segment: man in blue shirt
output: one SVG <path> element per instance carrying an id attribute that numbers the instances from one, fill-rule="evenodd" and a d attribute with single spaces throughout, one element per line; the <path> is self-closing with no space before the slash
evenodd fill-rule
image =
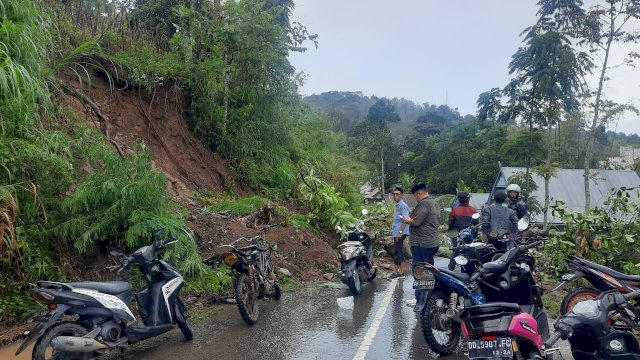
<path id="1" fill-rule="evenodd" d="M 403 199 L 403 189 L 400 187 L 395 187 L 392 193 L 395 203 L 396 201 L 393 217 L 392 234 L 394 241 L 394 262 L 395 266 L 394 273 L 389 277 L 390 279 L 397 278 L 404 278 L 404 273 L 402 269 L 402 263 L 404 260 L 404 241 L 409 234 L 409 226 L 401 221 L 402 216 L 409 216 L 409 208 Z"/>

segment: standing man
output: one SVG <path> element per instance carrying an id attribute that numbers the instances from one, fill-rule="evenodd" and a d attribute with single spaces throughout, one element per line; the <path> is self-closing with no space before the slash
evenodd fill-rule
<path id="1" fill-rule="evenodd" d="M 434 200 L 430 199 L 425 184 L 414 185 L 410 192 L 416 197 L 417 204 L 411 213 L 410 217 L 402 217 L 401 220 L 410 226 L 410 239 L 412 258 L 412 273 L 415 268 L 416 264 L 420 262 L 427 262 L 434 265 L 434 257 L 439 247 L 440 242 L 437 230 L 440 224 L 440 214 L 441 210 L 439 204 Z M 416 299 L 409 300 L 406 304 L 415 306 L 414 311 L 422 311 L 418 304 L 418 298 L 425 295 L 424 291 L 415 290 Z M 419 303 L 423 303 L 425 299 L 421 298 Z"/>
<path id="2" fill-rule="evenodd" d="M 401 221 L 401 217 L 409 217 L 409 208 L 403 199 L 403 189 L 400 187 L 395 187 L 393 191 L 393 198 L 396 203 L 393 215 L 392 235 L 394 240 L 394 263 L 395 267 L 394 272 L 388 279 L 399 278 L 404 278 L 404 274 L 402 268 L 402 263 L 404 260 L 404 241 L 409 234 L 409 226 Z"/>
<path id="3" fill-rule="evenodd" d="M 528 214 L 527 203 L 521 198 L 520 193 L 521 189 L 519 185 L 515 184 L 509 184 L 506 189 L 509 200 L 509 205 L 508 203 L 509 208 L 515 211 L 519 220 Z"/>
<path id="4" fill-rule="evenodd" d="M 477 210 L 469 205 L 470 195 L 466 192 L 457 192 L 457 199 L 460 205 L 452 209 L 449 219 L 449 226 L 448 231 L 453 230 L 460 231 L 470 226 L 472 222 L 472 216 Z M 459 251 L 453 249 L 451 258 L 448 267 L 451 271 L 455 269 L 455 258 L 459 253 Z M 452 248 L 457 246 L 457 236 L 451 238 L 451 246 Z"/>
<path id="5" fill-rule="evenodd" d="M 434 257 L 439 247 L 440 243 L 437 230 L 440 224 L 440 205 L 434 200 L 429 198 L 429 193 L 427 192 L 425 183 L 414 186 L 410 191 L 415 197 L 418 203 L 409 217 L 405 216 L 401 218 L 402 222 L 410 226 L 410 240 L 412 256 L 412 270 L 418 262 L 426 262 L 434 264 Z"/>
<path id="6" fill-rule="evenodd" d="M 499 190 L 494 193 L 494 203 L 483 208 L 481 217 L 483 240 L 486 243 L 490 243 L 500 250 L 504 248 L 505 244 L 501 244 L 499 240 L 505 236 L 509 237 L 517 231 L 517 226 L 518 220 L 516 212 L 511 209 L 504 203 L 508 197 L 504 190 Z"/>

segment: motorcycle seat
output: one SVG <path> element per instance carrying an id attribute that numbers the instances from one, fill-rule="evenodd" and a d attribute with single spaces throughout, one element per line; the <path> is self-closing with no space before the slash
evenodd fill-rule
<path id="1" fill-rule="evenodd" d="M 445 268 L 438 268 L 438 270 L 449 275 L 466 283 L 467 282 L 469 281 L 470 277 L 469 275 L 464 273 L 460 272 L 451 271 Z"/>
<path id="2" fill-rule="evenodd" d="M 534 307 L 533 305 L 519 305 L 520 308 L 522 312 L 530 314 L 532 314 Z"/>
<path id="3" fill-rule="evenodd" d="M 497 313 L 505 312 L 516 313 L 522 311 L 521 306 L 517 304 L 513 303 L 501 302 L 494 302 L 483 304 L 470 306 L 464 309 L 466 315 L 470 316 L 493 315 Z"/>
<path id="4" fill-rule="evenodd" d="M 65 283 L 74 288 L 81 288 L 99 291 L 100 292 L 120 297 L 122 299 L 127 297 L 125 296 L 119 296 L 127 293 L 131 293 L 132 288 L 130 284 L 122 281 L 100 282 L 82 281 L 84 282 L 79 282 Z"/>
<path id="5" fill-rule="evenodd" d="M 593 268 L 609 275 L 619 280 L 629 281 L 640 282 L 640 276 L 636 275 L 629 275 L 622 273 L 616 271 L 612 269 L 602 265 L 580 258 L 574 258 L 581 263 L 589 267 Z"/>

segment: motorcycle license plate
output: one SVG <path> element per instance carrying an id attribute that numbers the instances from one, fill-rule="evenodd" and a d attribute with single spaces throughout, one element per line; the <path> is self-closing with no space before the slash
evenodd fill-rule
<path id="1" fill-rule="evenodd" d="M 469 359 L 484 358 L 509 357 L 510 359 L 513 356 L 512 339 L 508 338 L 497 338 L 493 340 L 470 340 L 467 344 Z"/>
<path id="2" fill-rule="evenodd" d="M 415 280 L 413 284 L 413 288 L 416 289 L 433 289 L 435 284 L 435 280 Z"/>

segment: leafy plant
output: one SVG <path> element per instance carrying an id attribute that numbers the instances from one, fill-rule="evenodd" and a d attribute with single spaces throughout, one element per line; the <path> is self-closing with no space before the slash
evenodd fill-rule
<path id="1" fill-rule="evenodd" d="M 640 200 L 636 197 L 632 197 L 626 189 L 620 189 L 608 198 L 602 206 L 585 213 L 566 208 L 565 204 L 558 200 L 553 208 L 553 215 L 562 219 L 565 224 L 565 230 L 553 236 L 550 243 L 552 249 L 546 252 L 550 258 L 550 269 L 557 273 L 564 269 L 564 259 L 569 255 L 574 255 L 586 258 L 624 272 L 634 274 L 640 274 L 640 265 L 638 260 L 640 256 L 637 243 L 640 232 Z"/>
<path id="2" fill-rule="evenodd" d="M 223 201 L 212 205 L 207 208 L 209 210 L 221 213 L 228 213 L 235 216 L 245 216 L 250 214 L 258 210 L 262 207 L 268 203 L 268 200 L 262 197 L 258 196 L 253 196 L 235 200 Z"/>

